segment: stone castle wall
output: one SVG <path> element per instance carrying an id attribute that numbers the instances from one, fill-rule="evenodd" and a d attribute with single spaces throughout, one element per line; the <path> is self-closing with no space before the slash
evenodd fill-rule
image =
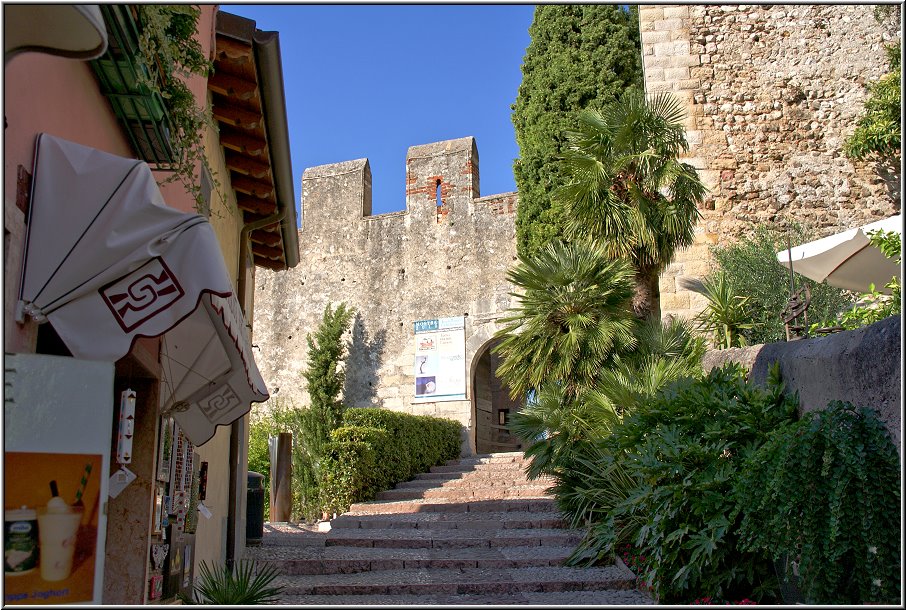
<path id="1" fill-rule="evenodd" d="M 865 85 L 878 79 L 889 69 L 884 47 L 901 38 L 898 6 L 879 23 L 871 5 L 689 5 L 681 6 L 641 6 L 640 13 L 646 92 L 669 91 L 683 100 L 687 110 L 687 135 L 691 148 L 688 157 L 710 190 L 695 244 L 680 255 L 661 278 L 662 313 L 691 316 L 706 304 L 701 295 L 681 289 L 683 279 L 707 274 L 710 246 L 743 236 L 760 223 L 782 227 L 794 222 L 813 230 L 817 238 L 896 214 L 900 209 L 900 177 L 875 163 L 849 161 L 842 153 L 843 142 L 853 131 L 867 95 Z"/>
<path id="2" fill-rule="evenodd" d="M 884 45 L 899 39 L 899 10 L 879 24 L 870 5 L 688 5 L 639 7 L 647 92 L 670 91 L 685 101 L 689 157 L 710 189 L 694 245 L 680 254 L 661 277 L 662 314 L 689 317 L 705 307 L 704 297 L 682 288 L 686 279 L 703 277 L 709 271 L 709 247 L 741 237 L 761 223 L 800 223 L 823 236 L 899 212 L 899 177 L 873 163 L 848 161 L 840 149 L 854 127 L 867 95 L 865 87 L 888 69 Z M 325 305 L 346 302 L 359 312 L 351 333 L 345 400 L 350 406 L 371 406 L 449 417 L 462 422 L 474 445 L 476 414 L 470 401 L 414 403 L 414 320 L 466 315 L 467 398 L 475 399 L 470 383 L 510 301 L 506 270 L 516 259 L 514 220 L 516 193 L 480 197 L 478 154 L 473 137 L 409 148 L 407 159 L 406 211 L 371 216 L 371 173 L 366 159 L 308 168 L 303 175 L 299 267 L 285 272 L 260 272 L 256 281 L 254 336 L 259 366 L 274 399 L 306 405 L 303 376 L 307 355 L 306 334 L 317 330 Z"/>
<path id="3" fill-rule="evenodd" d="M 497 327 L 496 320 L 509 308 L 511 286 L 505 279 L 506 270 L 515 260 L 515 192 L 480 198 L 478 152 L 473 137 L 409 148 L 407 156 L 406 211 L 371 216 L 371 173 L 366 159 L 308 168 L 302 178 L 302 225 L 299 237 L 301 264 L 288 271 L 259 273 L 256 281 L 254 337 L 256 360 L 273 397 L 300 406 L 308 404 L 302 374 L 306 366 L 307 352 L 306 334 L 315 332 L 327 304 L 346 303 L 359 313 L 352 326 L 344 402 L 353 407 L 373 406 L 456 419 L 471 433 L 472 407 L 470 400 L 414 404 L 414 321 L 442 317 L 465 316 L 466 364 L 471 374 Z M 468 374 L 467 397 L 472 395 Z"/>

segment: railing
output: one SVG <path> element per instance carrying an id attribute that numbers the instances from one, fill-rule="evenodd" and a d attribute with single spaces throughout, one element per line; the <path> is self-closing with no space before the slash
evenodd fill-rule
<path id="1" fill-rule="evenodd" d="M 108 48 L 104 55 L 90 62 L 99 80 L 101 92 L 109 99 L 114 112 L 120 121 L 137 156 L 157 169 L 172 169 L 178 158 L 171 144 L 171 125 L 164 99 L 159 93 L 151 91 L 141 80 L 140 71 L 144 72 L 145 79 L 150 76 L 139 56 L 140 52 L 139 44 L 140 28 L 135 7 L 131 5 L 111 4 L 100 5 L 108 33 Z"/>

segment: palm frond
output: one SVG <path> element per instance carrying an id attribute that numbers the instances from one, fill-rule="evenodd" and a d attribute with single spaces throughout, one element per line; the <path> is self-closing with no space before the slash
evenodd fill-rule
<path id="1" fill-rule="evenodd" d="M 570 240 L 587 239 L 598 242 L 610 258 L 630 258 L 637 268 L 662 269 L 671 261 L 678 249 L 690 246 L 694 237 L 694 227 L 700 216 L 699 208 L 708 192 L 694 169 L 676 158 L 688 150 L 684 127 L 685 111 L 678 99 L 666 92 L 647 96 L 637 92 L 627 92 L 621 99 L 606 106 L 600 111 L 587 110 L 580 113 L 575 128 L 565 133 L 567 146 L 560 163 L 568 182 L 553 194 L 565 213 L 564 235 Z"/>
<path id="2" fill-rule="evenodd" d="M 215 569 L 203 560 L 199 567 L 199 576 L 193 590 L 193 596 L 180 595 L 181 602 L 189 604 L 235 605 L 253 605 L 278 602 L 283 586 L 270 586 L 280 573 L 272 564 L 260 567 L 253 561 L 238 561 L 232 569 L 224 566 Z"/>

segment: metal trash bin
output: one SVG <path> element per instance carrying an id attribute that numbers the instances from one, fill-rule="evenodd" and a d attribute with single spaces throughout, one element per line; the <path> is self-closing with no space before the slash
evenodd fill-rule
<path id="1" fill-rule="evenodd" d="M 248 471 L 247 476 L 247 501 L 246 524 L 246 546 L 260 546 L 262 542 L 264 517 L 264 475 L 256 472 Z"/>

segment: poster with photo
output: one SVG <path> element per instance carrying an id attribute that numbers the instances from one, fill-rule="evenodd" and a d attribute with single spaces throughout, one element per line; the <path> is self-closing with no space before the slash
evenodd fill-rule
<path id="1" fill-rule="evenodd" d="M 100 500 L 100 478 L 103 456 L 99 454 L 73 454 L 22 452 L 5 452 L 5 467 L 7 474 L 18 473 L 4 478 L 5 527 L 4 535 L 4 601 L 13 604 L 58 604 L 91 602 L 95 596 L 93 591 L 99 514 L 103 509 Z"/>
<path id="2" fill-rule="evenodd" d="M 466 396 L 465 339 L 464 316 L 416 321 L 414 325 L 415 345 L 415 361 L 414 365 L 415 387 L 415 402 L 434 402 L 458 400 L 464 400 Z"/>
<path id="3" fill-rule="evenodd" d="M 111 424 L 114 420 L 114 363 L 39 354 L 7 354 L 5 366 L 4 427 L 4 558 L 3 605 L 39 604 L 44 605 L 77 604 L 100 604 L 102 599 L 107 521 L 105 506 L 109 491 Z"/>

